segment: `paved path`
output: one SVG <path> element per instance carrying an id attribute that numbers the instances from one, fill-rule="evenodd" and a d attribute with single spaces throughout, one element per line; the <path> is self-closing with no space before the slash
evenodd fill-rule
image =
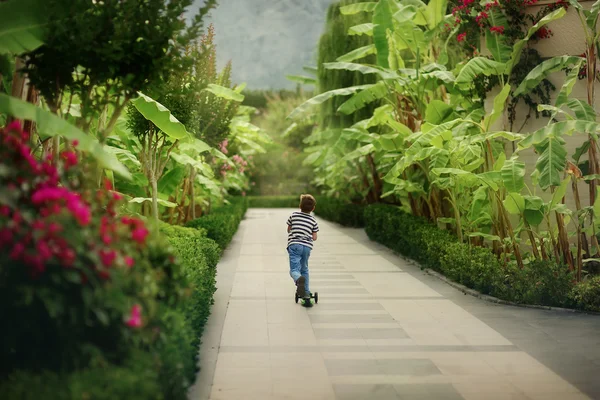
<path id="1" fill-rule="evenodd" d="M 465 295 L 407 263 L 382 246 L 369 241 L 362 230 L 345 228 L 320 220 L 321 232 L 310 260 L 311 289 L 320 293 L 320 304 L 307 310 L 293 302 L 294 287 L 288 274 L 285 222 L 291 210 L 251 209 L 219 266 L 217 301 L 202 342 L 202 368 L 197 385 L 189 396 L 193 400 L 309 399 L 368 400 L 504 399 L 555 400 L 600 399 L 600 317 L 495 305 Z"/>

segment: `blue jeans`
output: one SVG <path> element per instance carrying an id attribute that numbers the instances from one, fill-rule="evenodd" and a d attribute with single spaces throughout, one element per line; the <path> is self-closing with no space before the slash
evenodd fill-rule
<path id="1" fill-rule="evenodd" d="M 307 296 L 310 292 L 309 287 L 309 276 L 308 261 L 310 256 L 311 250 L 309 247 L 297 244 L 293 244 L 288 247 L 289 260 L 290 264 L 290 275 L 295 283 L 301 276 L 305 276 L 305 289 Z"/>

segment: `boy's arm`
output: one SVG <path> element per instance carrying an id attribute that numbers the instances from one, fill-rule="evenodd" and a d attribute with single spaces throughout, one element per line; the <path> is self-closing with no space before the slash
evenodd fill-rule
<path id="1" fill-rule="evenodd" d="M 287 221 L 287 232 L 290 233 L 292 228 L 291 226 L 292 224 L 292 217 L 290 216 Z"/>
<path id="2" fill-rule="evenodd" d="M 288 225 L 287 230 L 288 233 L 292 232 L 291 231 L 291 227 L 292 226 Z"/>
<path id="3" fill-rule="evenodd" d="M 316 241 L 317 239 L 317 234 L 319 230 L 318 224 L 315 222 L 313 229 L 312 237 L 313 241 Z"/>
<path id="4" fill-rule="evenodd" d="M 313 241 L 317 241 L 317 232 L 313 232 L 312 235 L 312 237 Z"/>

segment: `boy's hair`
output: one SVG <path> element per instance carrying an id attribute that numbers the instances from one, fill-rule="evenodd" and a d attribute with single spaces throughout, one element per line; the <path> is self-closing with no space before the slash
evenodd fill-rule
<path id="1" fill-rule="evenodd" d="M 300 198 L 300 208 L 302 212 L 308 213 L 313 211 L 316 205 L 316 201 L 314 197 L 312 195 L 308 194 L 302 194 Z"/>

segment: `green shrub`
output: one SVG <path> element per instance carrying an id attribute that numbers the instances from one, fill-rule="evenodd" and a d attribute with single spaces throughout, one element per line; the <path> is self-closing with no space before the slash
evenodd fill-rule
<path id="1" fill-rule="evenodd" d="M 485 294 L 489 294 L 512 302 L 562 307 L 570 306 L 585 310 L 600 311 L 600 277 L 591 278 L 574 286 L 574 277 L 567 267 L 553 261 L 532 261 L 521 270 L 512 264 L 504 266 L 488 248 L 475 247 L 462 243 L 448 231 L 440 229 L 425 219 L 405 213 L 396 206 L 377 204 L 368 206 L 365 211 L 366 231 L 370 239 L 378 242 L 401 254 L 416 260 L 422 265 L 439 271 L 451 279 Z"/>
<path id="2" fill-rule="evenodd" d="M 569 296 L 574 307 L 585 310 L 590 311 L 600 312 L 600 276 L 595 276 L 593 277 L 589 277 L 573 287 Z"/>
<path id="3" fill-rule="evenodd" d="M 125 361 L 123 365 L 114 365 L 98 358 L 96 366 L 85 368 L 69 373 L 59 373 L 47 370 L 39 372 L 17 371 L 13 372 L 6 380 L 0 381 L 0 391 L 3 399 L 36 400 L 42 399 L 63 400 L 79 400 L 83 399 L 104 400 L 124 399 L 139 400 L 156 400 L 176 397 L 169 397 L 163 393 L 157 371 L 155 355 L 144 352 L 137 352 Z"/>
<path id="4" fill-rule="evenodd" d="M 208 214 L 187 223 L 186 227 L 198 229 L 199 228 L 206 232 L 207 236 L 218 244 L 221 250 L 224 250 L 231 241 L 236 232 L 241 221 L 248 207 L 248 199 L 240 197 L 231 199 L 227 205 L 216 207 Z"/>
<path id="5" fill-rule="evenodd" d="M 449 278 L 466 286 L 477 290 L 485 294 L 497 295 L 504 282 L 504 273 L 501 264 L 492 252 L 486 248 L 470 246 L 463 243 L 456 242 L 448 245 L 441 254 L 440 263 L 440 268 L 443 274 Z"/>
<path id="6" fill-rule="evenodd" d="M 355 227 L 364 227 L 364 205 L 350 203 L 342 200 L 324 197 L 316 197 L 317 203 L 315 211 L 315 214 L 327 220 L 338 223 L 344 226 Z"/>
<path id="7" fill-rule="evenodd" d="M 191 286 L 192 293 L 185 312 L 187 318 L 190 322 L 195 334 L 192 344 L 198 346 L 201 332 L 209 315 L 216 283 L 216 266 L 219 260 L 220 250 L 218 245 L 213 240 L 206 237 L 204 230 L 161 224 L 160 230 L 167 238 L 173 249 L 179 263 Z"/>
<path id="8" fill-rule="evenodd" d="M 506 286 L 503 290 L 503 297 L 508 300 L 521 303 L 562 307 L 570 305 L 569 296 L 573 287 L 574 280 L 574 276 L 564 264 L 558 264 L 553 261 L 536 261 L 526 264 L 522 270 L 514 265 L 510 265 L 506 280 Z"/>

